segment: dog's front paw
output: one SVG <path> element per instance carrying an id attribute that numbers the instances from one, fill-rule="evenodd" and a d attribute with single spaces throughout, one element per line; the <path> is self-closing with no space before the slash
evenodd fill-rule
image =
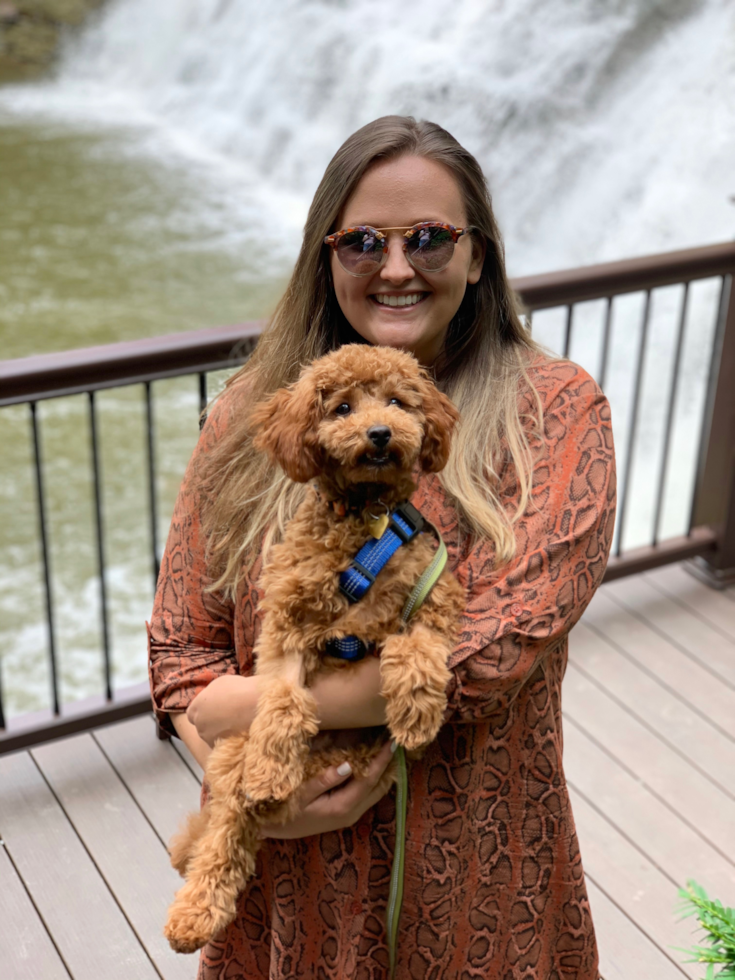
<path id="1" fill-rule="evenodd" d="M 234 905 L 229 911 L 206 904 L 196 904 L 180 893 L 172 904 L 164 931 L 166 937 L 172 949 L 179 953 L 192 953 L 204 946 L 233 920 L 235 913 Z"/>
<path id="2" fill-rule="evenodd" d="M 430 744 L 436 737 L 441 726 L 447 701 L 440 697 L 427 699 L 427 703 L 420 708 L 414 703 L 405 703 L 387 702 L 386 711 L 388 727 L 395 742 L 409 752 L 418 750 Z"/>
<path id="3" fill-rule="evenodd" d="M 275 802 L 280 803 L 288 800 L 303 781 L 303 766 L 298 764 L 287 765 L 269 758 L 261 758 L 249 765 L 246 772 L 244 782 L 244 789 L 247 801 L 254 804 Z"/>

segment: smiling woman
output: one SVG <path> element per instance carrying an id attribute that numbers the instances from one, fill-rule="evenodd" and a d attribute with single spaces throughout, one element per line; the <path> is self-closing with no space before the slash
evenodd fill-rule
<path id="1" fill-rule="evenodd" d="M 486 980 L 597 980 L 597 951 L 575 829 L 562 768 L 560 689 L 567 658 L 567 637 L 603 577 L 614 522 L 615 471 L 608 403 L 592 379 L 577 365 L 549 358 L 533 342 L 517 317 L 485 179 L 475 159 L 437 124 L 385 116 L 352 135 L 331 160 L 309 211 L 302 248 L 288 289 L 250 361 L 212 408 L 179 495 L 160 576 L 150 630 L 151 683 L 158 720 L 205 762 L 210 746 L 225 735 L 249 730 L 260 699 L 252 652 L 262 626 L 260 573 L 305 491 L 259 451 L 252 430 L 252 406 L 296 379 L 301 365 L 346 344 L 358 342 L 408 350 L 417 356 L 462 414 L 447 466 L 439 473 L 422 472 L 409 502 L 443 534 L 452 571 L 467 591 L 460 638 L 448 661 L 447 710 L 438 737 L 411 766 L 406 836 L 406 871 L 396 976 L 406 978 L 482 976 Z M 267 827 L 256 874 L 240 898 L 235 920 L 202 951 L 199 980 L 230 976 L 284 980 L 298 973 L 330 980 L 386 980 L 390 966 L 384 923 L 396 834 L 396 806 L 380 780 L 391 759 L 387 747 L 358 779 L 342 768 L 328 768 L 305 784 L 294 819 L 282 827 Z M 311 686 L 321 730 L 381 727 L 387 719 L 380 659 L 367 657 L 341 671 L 317 673 Z M 319 426 L 349 429 L 364 407 L 348 382 L 343 388 L 321 390 Z M 359 435 L 372 446 L 360 462 L 360 481 L 377 491 L 391 452 L 384 430 Z M 394 386 L 368 424 L 379 429 L 411 415 L 410 396 Z M 319 466 L 335 467 L 339 450 L 331 448 Z M 431 439 L 431 412 L 427 413 L 422 439 Z"/>

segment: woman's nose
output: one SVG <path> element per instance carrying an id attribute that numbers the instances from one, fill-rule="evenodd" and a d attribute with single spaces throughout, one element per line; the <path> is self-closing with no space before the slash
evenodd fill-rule
<path id="1" fill-rule="evenodd" d="M 390 236 L 387 255 L 380 271 L 380 278 L 394 284 L 399 284 L 411 279 L 416 275 L 415 271 L 408 261 L 403 250 L 403 235 Z"/>

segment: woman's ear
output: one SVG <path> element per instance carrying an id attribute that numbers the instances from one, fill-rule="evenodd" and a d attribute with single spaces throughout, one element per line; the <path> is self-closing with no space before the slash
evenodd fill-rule
<path id="1" fill-rule="evenodd" d="M 438 472 L 443 469 L 449 459 L 452 432 L 460 417 L 459 412 L 447 396 L 437 390 L 429 380 L 423 380 L 422 385 L 422 400 L 424 416 L 424 434 L 420 456 L 422 468 L 429 472 Z"/>
<path id="2" fill-rule="evenodd" d="M 256 449 L 268 453 L 281 467 L 290 479 L 302 483 L 314 479 L 322 469 L 322 456 L 318 442 L 317 431 L 320 411 L 320 397 L 311 384 L 303 378 L 293 385 L 278 390 L 263 402 L 255 406 L 250 417 L 250 428 L 254 436 L 253 443 Z"/>
<path id="3" fill-rule="evenodd" d="M 472 247 L 472 255 L 467 277 L 468 284 L 475 285 L 479 280 L 481 276 L 484 264 L 486 253 L 486 242 L 484 236 L 477 236 L 472 232 L 470 236 Z"/>

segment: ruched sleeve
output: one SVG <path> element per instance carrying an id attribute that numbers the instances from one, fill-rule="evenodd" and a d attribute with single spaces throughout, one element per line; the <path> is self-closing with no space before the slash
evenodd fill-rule
<path id="1" fill-rule="evenodd" d="M 160 570 L 154 604 L 148 629 L 149 649 L 149 675 L 154 709 L 160 726 L 169 733 L 175 734 L 168 714 L 184 711 L 199 692 L 219 675 L 239 672 L 234 647 L 233 606 L 207 591 L 210 581 L 205 562 L 206 541 L 201 527 L 199 498 L 194 488 L 194 474 L 198 458 L 219 435 L 227 410 L 219 401 L 206 422 L 187 470 L 176 502 Z"/>
<path id="2" fill-rule="evenodd" d="M 515 526 L 517 554 L 508 567 L 495 572 L 489 546 L 480 543 L 455 570 L 469 592 L 460 640 L 449 661 L 453 676 L 448 689 L 447 722 L 477 722 L 508 706 L 549 654 L 563 644 L 569 631 L 579 619 L 603 577 L 613 534 L 616 493 L 615 464 L 609 405 L 595 381 L 576 365 L 560 362 L 550 365 L 538 386 L 544 405 L 544 444 L 534 468 L 532 503 Z"/>

